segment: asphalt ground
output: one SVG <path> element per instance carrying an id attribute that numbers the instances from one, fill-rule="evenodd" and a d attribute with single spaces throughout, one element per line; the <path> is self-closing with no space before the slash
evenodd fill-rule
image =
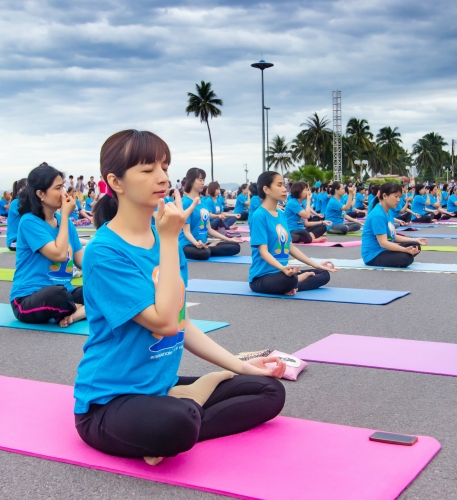
<path id="1" fill-rule="evenodd" d="M 269 348 L 291 353 L 333 333 L 339 333 L 456 343 L 456 320 L 457 276 L 453 274 L 352 270 L 341 270 L 332 275 L 330 286 L 390 290 L 410 290 L 412 294 L 384 306 L 356 305 L 189 293 L 187 301 L 200 303 L 190 309 L 190 317 L 207 320 L 228 321 L 230 326 L 210 334 L 212 338 L 233 353 Z M 440 441 L 442 449 L 419 476 L 401 495 L 400 499 L 457 499 L 457 379 L 450 377 L 316 363 L 311 363 L 295 382 L 284 381 L 287 391 L 287 402 L 281 415 L 351 426 L 371 428 L 400 433 L 432 436 Z M 226 497 L 6 452 L 0 452 L 0 495 L 2 499 L 150 499 L 213 499 Z M 72 385 L 81 355 L 85 337 L 0 328 L 0 375 Z M 197 278 L 247 281 L 249 265 L 189 263 L 189 278 Z M 360 248 L 300 247 L 310 257 L 355 259 L 360 257 Z M 215 368 L 185 351 L 180 371 L 181 375 L 202 375 Z M 423 252 L 416 258 L 416 262 L 457 263 L 456 253 Z M 10 254 L 0 254 L 0 268 L 14 268 L 15 256 Z M 11 282 L 0 282 L 0 302 L 8 302 Z M 423 229 L 423 233 L 455 234 L 457 229 L 440 227 L 435 229 Z M 457 240 L 433 239 L 429 244 L 457 246 Z M 302 469 L 311 458 L 306 453 L 306 443 L 303 443 L 303 462 L 295 466 Z M 249 243 L 243 243 L 242 254 L 250 255 Z M 331 240 L 344 240 L 361 238 L 330 236 Z M 278 461 L 285 451 L 278 448 Z M 5 246 L 5 239 L 0 237 L 0 245 Z M 422 232 L 408 233 L 417 237 Z"/>

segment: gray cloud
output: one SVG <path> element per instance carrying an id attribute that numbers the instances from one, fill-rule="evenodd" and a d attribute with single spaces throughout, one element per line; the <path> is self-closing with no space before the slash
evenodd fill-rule
<path id="1" fill-rule="evenodd" d="M 9 183 L 45 159 L 74 174 L 96 172 L 99 147 L 108 135 L 125 127 L 150 128 L 169 141 L 174 157 L 171 177 L 182 175 L 189 166 L 209 167 L 209 149 L 206 129 L 195 118 L 184 115 L 187 95 L 201 79 L 212 81 L 214 90 L 224 101 L 223 116 L 211 122 L 215 145 L 217 178 L 224 181 L 243 180 L 242 164 L 248 163 L 253 179 L 260 171 L 260 73 L 249 65 L 263 57 L 276 65 L 265 72 L 266 102 L 270 107 L 270 137 L 278 133 L 292 139 L 308 116 L 315 111 L 331 118 L 331 91 L 336 88 L 343 91 L 343 120 L 355 116 L 368 119 L 374 131 L 385 125 L 399 126 L 408 147 L 424 133 L 434 130 L 451 142 L 457 102 L 454 92 L 456 73 L 454 57 L 457 48 L 456 31 L 450 21 L 456 17 L 457 6 L 446 1 L 374 1 L 361 3 L 354 0 L 294 2 L 218 1 L 142 1 L 129 4 L 116 0 L 83 2 L 32 1 L 19 8 L 17 2 L 2 2 L 0 57 L 2 181 Z"/>

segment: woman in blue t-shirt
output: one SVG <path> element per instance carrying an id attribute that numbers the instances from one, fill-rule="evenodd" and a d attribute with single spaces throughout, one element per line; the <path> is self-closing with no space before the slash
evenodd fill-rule
<path id="1" fill-rule="evenodd" d="M 361 224 L 343 213 L 351 208 L 356 188 L 354 187 L 349 188 L 348 200 L 344 204 L 341 199 L 345 193 L 345 189 L 343 184 L 339 182 L 334 182 L 330 190 L 331 197 L 327 205 L 325 213 L 326 220 L 331 221 L 332 225 L 327 225 L 327 230 L 329 234 L 345 234 L 358 231 L 361 229 Z"/>
<path id="2" fill-rule="evenodd" d="M 346 215 L 352 218 L 358 219 L 359 218 L 363 218 L 366 216 L 367 212 L 364 205 L 364 201 L 366 197 L 366 190 L 363 186 L 355 187 L 356 193 L 353 198 L 352 205 L 349 211 L 346 212 Z M 345 201 L 346 203 L 349 195 L 349 188 L 353 187 L 353 183 L 349 183 L 345 188 Z"/>
<path id="3" fill-rule="evenodd" d="M 449 213 L 453 213 L 454 215 L 452 216 L 457 217 L 457 185 L 453 186 L 452 190 L 449 195 L 447 203 L 447 212 Z"/>
<path id="4" fill-rule="evenodd" d="M 18 209 L 19 201 L 18 197 L 20 192 L 26 187 L 27 183 L 27 178 L 22 179 L 18 180 L 13 183 L 12 200 L 10 204 L 9 212 L 7 229 L 6 234 L 6 244 L 8 248 L 12 251 L 16 251 L 16 244 L 18 227 L 20 219 Z"/>
<path id="5" fill-rule="evenodd" d="M 440 192 L 437 185 L 433 184 L 428 187 L 428 194 L 430 202 L 430 206 L 429 207 L 433 214 L 435 219 L 440 220 L 447 220 L 451 218 L 454 214 L 449 212 L 444 208 L 442 208 L 441 203 L 442 205 Z"/>
<path id="6" fill-rule="evenodd" d="M 447 209 L 447 200 L 448 202 L 450 188 L 448 184 L 444 184 L 441 190 L 441 207 L 445 209 Z"/>
<path id="7" fill-rule="evenodd" d="M 390 213 L 393 217 L 396 222 L 402 225 L 411 223 L 412 212 L 409 208 L 410 201 L 407 195 L 408 189 L 407 185 L 400 185 L 402 189 L 402 193 L 400 197 L 399 202 L 395 208 L 390 209 Z"/>
<path id="8" fill-rule="evenodd" d="M 260 175 L 257 182 L 258 194 L 262 201 L 262 205 L 255 211 L 251 224 L 251 235 L 252 263 L 249 274 L 249 285 L 253 292 L 278 295 L 293 295 L 298 291 L 312 290 L 325 285 L 330 281 L 330 272 L 336 272 L 330 261 L 319 263 L 315 262 L 304 254 L 294 245 L 289 231 L 286 217 L 282 211 L 277 208 L 278 201 L 287 199 L 287 191 L 283 177 L 275 172 L 267 171 Z M 297 265 L 288 265 L 289 255 L 314 269 L 310 271 L 300 271 Z"/>
<path id="9" fill-rule="evenodd" d="M 425 193 L 425 188 L 424 184 L 415 184 L 415 194 L 411 206 L 411 211 L 413 212 L 412 223 L 430 223 L 436 220 L 434 217 L 434 212 L 426 208 L 430 206 L 430 200 L 428 194 Z"/>
<path id="10" fill-rule="evenodd" d="M 293 243 L 302 243 L 306 244 L 324 242 L 328 240 L 323 236 L 326 231 L 326 225 L 331 225 L 330 221 L 310 221 L 311 217 L 311 194 L 307 182 L 297 182 L 292 184 L 290 194 L 291 198 L 288 202 L 284 211 L 292 238 Z"/>
<path id="11" fill-rule="evenodd" d="M 394 221 L 391 210 L 396 208 L 400 200 L 402 189 L 399 184 L 391 182 L 383 184 L 379 191 L 379 196 L 374 201 L 374 206 L 367 218 L 362 236 L 362 242 L 361 253 L 364 263 L 371 266 L 389 267 L 402 268 L 407 267 L 414 262 L 414 256 L 420 253 L 421 245 L 428 245 L 427 239 L 421 238 L 416 239 L 403 236 L 397 235 L 395 230 Z"/>
<path id="12" fill-rule="evenodd" d="M 93 190 L 89 190 L 88 195 L 85 201 L 85 205 L 84 209 L 89 216 L 92 216 L 92 213 L 96 202 L 95 197 L 95 191 Z"/>
<path id="13" fill-rule="evenodd" d="M 243 240 L 240 238 L 230 238 L 212 229 L 209 218 L 209 212 L 204 204 L 200 202 L 187 220 L 181 233 L 179 239 L 181 245 L 187 258 L 194 260 L 207 260 L 212 256 L 233 256 L 239 253 L 241 249 L 240 244 Z M 187 209 L 192 203 L 195 198 L 199 198 L 203 188 L 206 175 L 204 170 L 197 168 L 191 168 L 186 175 L 186 182 L 184 188 L 185 195 L 182 201 L 184 209 Z M 207 244 L 208 235 L 219 240 Z"/>
<path id="14" fill-rule="evenodd" d="M 71 283 L 73 276 L 73 265 L 82 268 L 83 251 L 75 228 L 68 218 L 75 207 L 75 200 L 65 192 L 63 174 L 47 164 L 42 164 L 31 171 L 27 179 L 27 187 L 20 192 L 18 212 L 20 216 L 16 246 L 16 265 L 10 297 L 13 313 L 19 321 L 26 323 L 46 323 L 53 318 L 63 328 L 74 322 L 85 318 L 84 298 L 81 287 L 74 287 Z M 55 214 L 60 208 L 61 214 Z"/>
<path id="15" fill-rule="evenodd" d="M 74 391 L 76 430 L 86 443 L 101 452 L 121 457 L 144 458 L 148 464 L 155 465 L 165 457 L 173 457 L 192 448 L 197 442 L 246 431 L 276 416 L 283 407 L 285 399 L 284 386 L 274 378 L 283 376 L 285 364 L 278 359 L 260 358 L 243 362 L 227 351 L 202 332 L 188 319 L 186 305 L 187 266 L 177 241 L 183 225 L 197 205 L 195 199 L 185 211 L 177 189 L 174 203 L 164 203 L 170 156 L 169 148 L 160 138 L 149 132 L 126 130 L 109 137 L 100 151 L 101 171 L 111 193 L 100 200 L 95 207 L 94 221 L 98 229 L 86 251 L 84 263 L 86 306 L 90 332 L 78 370 Z M 198 378 L 177 376 L 184 347 L 199 358 L 221 367 L 225 370 Z M 151 218 L 157 206 L 156 225 L 151 227 Z"/>
<path id="16" fill-rule="evenodd" d="M 255 183 L 250 183 L 249 187 L 250 197 L 249 214 L 248 219 L 249 225 L 253 214 L 261 204 L 261 201 L 258 195 L 257 188 L 257 184 Z"/>
<path id="17" fill-rule="evenodd" d="M 70 218 L 77 226 L 79 220 L 85 220 L 91 223 L 93 222 L 93 218 L 86 210 L 82 209 L 81 204 L 78 198 L 78 193 L 75 187 L 70 187 L 67 192 L 69 196 L 73 197 L 75 200 L 75 204 L 73 212 L 70 214 Z"/>
<path id="18" fill-rule="evenodd" d="M 239 187 L 233 214 L 240 214 L 239 220 L 244 221 L 248 220 L 250 199 L 248 184 L 243 184 Z"/>
<path id="19" fill-rule="evenodd" d="M 224 207 L 219 198 L 220 192 L 220 185 L 216 182 L 211 182 L 208 186 L 207 191 L 208 195 L 204 203 L 209 213 L 211 226 L 213 230 L 223 229 L 222 233 L 225 234 L 234 235 L 230 228 L 239 219 L 238 215 L 231 216 L 225 213 L 224 212 Z"/>

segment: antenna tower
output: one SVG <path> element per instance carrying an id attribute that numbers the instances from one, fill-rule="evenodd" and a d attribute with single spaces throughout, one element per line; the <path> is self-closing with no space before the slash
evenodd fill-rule
<path id="1" fill-rule="evenodd" d="M 336 90 L 332 91 L 333 109 L 333 172 L 335 181 L 342 181 L 342 123 L 341 100 L 341 90 Z"/>

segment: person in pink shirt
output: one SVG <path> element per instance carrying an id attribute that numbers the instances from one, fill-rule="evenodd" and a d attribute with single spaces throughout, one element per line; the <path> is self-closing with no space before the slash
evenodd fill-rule
<path id="1" fill-rule="evenodd" d="M 106 193 L 107 191 L 107 187 L 106 183 L 103 178 L 104 177 L 100 177 L 100 179 L 98 183 L 99 197 L 99 199 L 103 197 Z"/>

